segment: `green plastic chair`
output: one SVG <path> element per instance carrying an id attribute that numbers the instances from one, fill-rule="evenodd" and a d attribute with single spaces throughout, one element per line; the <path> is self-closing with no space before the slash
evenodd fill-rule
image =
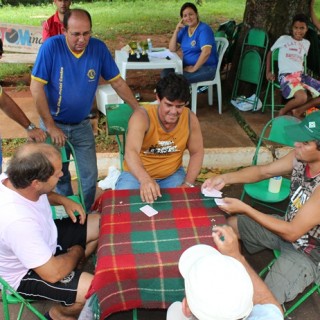
<path id="1" fill-rule="evenodd" d="M 266 55 L 269 41 L 268 34 L 264 30 L 256 28 L 251 28 L 247 33 L 243 42 L 237 71 L 232 93 L 232 100 L 236 100 L 242 102 L 249 102 L 253 104 L 253 112 L 257 109 L 258 102 L 262 84 L 264 72 Z M 244 83 L 242 82 L 252 84 L 255 89 L 254 90 L 255 98 L 253 103 L 246 98 L 240 98 L 244 95 L 239 90 L 240 83 Z"/>
<path id="2" fill-rule="evenodd" d="M 82 205 L 83 208 L 86 212 L 86 210 L 82 188 L 81 180 L 78 165 L 76 158 L 75 151 L 71 143 L 67 140 L 64 146 L 62 147 L 57 147 L 60 151 L 61 155 L 62 163 L 73 163 L 75 168 L 77 183 L 77 191 L 74 195 L 68 196 L 68 198 Z M 51 206 L 52 213 L 53 219 L 58 219 L 67 218 L 69 217 L 60 206 Z M 46 140 L 46 143 L 51 144 L 52 144 L 52 140 L 49 136 Z M 75 215 L 79 214 L 76 211 Z"/>
<path id="3" fill-rule="evenodd" d="M 275 90 L 280 90 L 280 85 L 278 81 L 278 65 L 279 49 L 277 49 L 272 52 L 271 57 L 271 71 L 275 76 L 275 80 L 273 81 L 268 81 L 268 83 L 264 99 L 262 110 L 262 112 L 264 112 L 266 108 L 271 108 L 271 115 L 273 119 L 274 117 L 274 113 L 284 107 L 284 103 L 280 103 L 276 104 L 275 101 Z M 307 63 L 306 58 L 305 56 L 304 63 L 304 70 L 306 73 L 307 69 Z M 267 102 L 268 98 L 269 95 L 270 97 L 269 103 Z"/>
<path id="4" fill-rule="evenodd" d="M 287 317 L 297 308 L 310 296 L 315 292 L 317 291 L 320 296 L 320 284 L 318 284 L 314 283 L 311 287 L 311 288 L 305 290 L 305 291 L 287 310 L 284 304 L 283 307 L 284 311 L 284 315 L 285 319 Z M 274 255 L 274 258 L 269 262 L 267 266 L 260 271 L 259 276 L 264 278 L 267 273 L 268 272 L 269 272 L 271 268 L 278 258 L 280 256 L 281 252 L 279 250 L 275 250 L 273 251 Z"/>
<path id="5" fill-rule="evenodd" d="M 218 31 L 214 33 L 215 37 L 218 37 L 227 38 L 227 36 L 225 32 L 226 31 Z"/>
<path id="6" fill-rule="evenodd" d="M 117 143 L 118 143 L 120 160 L 120 164 L 121 172 L 123 169 L 123 164 L 125 149 L 126 139 L 126 135 L 128 126 L 128 122 L 134 110 L 127 104 L 122 104 L 108 104 L 104 107 L 106 107 L 106 119 L 108 131 L 108 135 L 115 135 Z"/>
<path id="7" fill-rule="evenodd" d="M 18 304 L 20 304 L 20 308 L 18 313 L 17 320 L 20 320 L 24 314 L 25 308 L 29 309 L 38 319 L 42 320 L 46 320 L 46 317 L 39 312 L 33 305 L 32 307 L 32 300 L 28 300 L 24 298 L 11 287 L 4 279 L 0 277 L 1 292 L 3 308 L 4 318 L 2 319 L 6 320 L 10 320 L 10 314 L 9 305 Z"/>
<path id="8" fill-rule="evenodd" d="M 264 127 L 260 136 L 254 155 L 252 162 L 252 165 L 258 165 L 260 147 L 265 143 L 281 145 L 292 147 L 294 146 L 294 141 L 290 140 L 285 133 L 284 127 L 288 125 L 295 124 L 301 121 L 295 117 L 289 116 L 282 116 L 270 120 Z M 284 200 L 289 196 L 290 190 L 290 180 L 283 177 L 282 180 L 281 188 L 279 193 L 272 193 L 268 191 L 269 179 L 264 180 L 254 183 L 244 184 L 241 200 L 244 200 L 246 193 L 251 199 L 253 204 L 258 203 L 268 207 L 272 208 L 277 211 L 284 212 L 282 210 L 272 205 L 272 204 L 280 202 Z"/>

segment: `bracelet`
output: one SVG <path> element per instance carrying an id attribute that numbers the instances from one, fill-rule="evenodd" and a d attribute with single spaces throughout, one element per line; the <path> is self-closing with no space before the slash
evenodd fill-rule
<path id="1" fill-rule="evenodd" d="M 196 187 L 194 185 L 186 181 L 183 183 L 189 187 Z"/>

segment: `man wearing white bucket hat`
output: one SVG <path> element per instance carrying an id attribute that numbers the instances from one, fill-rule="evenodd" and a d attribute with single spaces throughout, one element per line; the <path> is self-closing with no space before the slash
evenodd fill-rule
<path id="1" fill-rule="evenodd" d="M 210 246 L 202 244 L 193 246 L 184 251 L 179 260 L 179 269 L 185 281 L 185 287 L 186 297 L 182 302 L 175 302 L 169 308 L 167 314 L 167 320 L 185 320 L 189 319 L 210 320 L 232 320 L 245 319 L 274 320 L 283 319 L 282 309 L 270 291 L 264 283 L 249 265 L 241 254 L 239 250 L 238 240 L 236 235 L 230 227 L 226 226 L 219 226 L 214 229 L 213 238 L 215 243 L 219 251 Z"/>

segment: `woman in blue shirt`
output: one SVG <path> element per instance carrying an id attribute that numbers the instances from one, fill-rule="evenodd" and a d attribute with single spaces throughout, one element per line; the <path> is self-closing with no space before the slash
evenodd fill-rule
<path id="1" fill-rule="evenodd" d="M 177 25 L 169 44 L 170 51 L 176 52 L 180 47 L 183 54 L 183 74 L 190 83 L 192 83 L 214 79 L 215 76 L 218 59 L 214 34 L 210 26 L 200 21 L 197 9 L 195 5 L 187 2 L 181 7 L 180 12 L 181 20 Z"/>

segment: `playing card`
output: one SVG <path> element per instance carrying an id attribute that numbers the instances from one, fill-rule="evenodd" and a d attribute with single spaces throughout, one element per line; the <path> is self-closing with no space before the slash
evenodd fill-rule
<path id="1" fill-rule="evenodd" d="M 220 206 L 225 205 L 226 204 L 224 200 L 220 198 L 215 198 L 214 200 L 217 205 Z"/>
<path id="2" fill-rule="evenodd" d="M 148 217 L 150 217 L 158 213 L 158 211 L 153 208 L 149 205 L 146 205 L 142 207 L 141 206 L 140 210 L 145 213 Z"/>
<path id="3" fill-rule="evenodd" d="M 213 188 L 213 189 L 210 190 L 206 189 L 202 189 L 202 193 L 207 197 L 211 197 L 216 198 L 216 197 L 221 198 L 222 196 L 222 192 L 219 191 Z"/>

